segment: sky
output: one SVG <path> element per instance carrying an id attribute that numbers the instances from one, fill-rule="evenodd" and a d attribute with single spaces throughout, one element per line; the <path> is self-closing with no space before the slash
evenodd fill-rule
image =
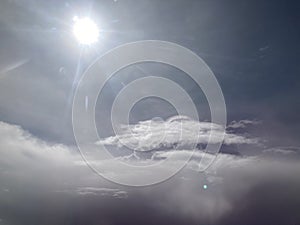
<path id="1" fill-rule="evenodd" d="M 300 5 L 298 1 L 218 0 L 131 0 L 67 1 L 3 0 L 0 4 L 0 224 L 15 225 L 22 224 L 83 225 L 170 224 L 209 224 L 213 225 L 242 224 L 300 224 L 300 196 L 300 144 L 299 140 L 300 126 L 300 67 L 298 61 L 300 50 Z M 213 73 L 220 86 L 225 100 L 227 124 L 223 127 L 211 121 L 211 110 L 204 92 L 190 76 L 180 69 L 162 63 L 146 62 L 128 66 L 115 73 L 105 84 L 96 101 L 94 119 L 99 138 L 93 146 L 105 146 L 110 154 L 119 160 L 97 158 L 99 153 L 87 148 L 87 152 L 80 149 L 75 139 L 72 122 L 72 110 L 75 91 L 88 68 L 105 53 L 123 44 L 145 40 L 158 40 L 172 42 L 189 49 L 203 59 Z M 114 131 L 111 118 L 114 101 L 125 88 L 140 78 L 163 78 L 182 88 L 190 97 L 197 111 L 198 119 L 178 115 L 177 108 L 164 99 L 153 96 L 138 101 L 130 110 L 129 124 L 118 124 L 119 130 Z M 73 17 L 89 16 L 98 24 L 101 32 L 97 43 L 89 46 L 80 45 L 72 33 Z M 218 154 L 204 154 L 212 131 L 210 142 L 217 142 L 224 135 L 223 143 Z M 183 106 L 188 104 L 180 90 L 169 93 Z M 150 85 L 131 88 L 132 94 L 141 94 L 152 88 Z M 199 171 L 199 162 L 204 162 L 214 161 L 206 171 Z M 152 185 L 151 179 L 165 175 L 169 177 Z M 125 182 L 151 184 L 143 187 L 133 187 Z M 163 91 L 165 87 L 158 81 L 155 90 Z M 115 112 L 117 117 L 123 117 L 123 110 Z M 82 117 L 75 120 L 87 127 Z M 120 161 L 126 165 L 134 165 L 129 169 L 121 165 Z M 181 164 L 185 167 L 173 173 Z M 85 159 L 80 153 L 90 156 Z"/>

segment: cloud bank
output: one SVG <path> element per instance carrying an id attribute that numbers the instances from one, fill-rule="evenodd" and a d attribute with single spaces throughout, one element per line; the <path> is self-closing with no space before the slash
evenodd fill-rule
<path id="1" fill-rule="evenodd" d="M 4 224 L 103 224 L 187 224 L 210 224 L 214 225 L 245 224 L 262 224 L 268 221 L 272 224 L 295 224 L 299 219 L 300 200 L 299 196 L 300 184 L 298 177 L 300 171 L 299 160 L 291 160 L 272 148 L 263 150 L 260 155 L 249 157 L 223 154 L 219 154 L 213 165 L 204 173 L 199 173 L 193 170 L 196 161 L 192 160 L 177 176 L 159 185 L 140 189 L 128 188 L 112 184 L 95 175 L 84 164 L 78 165 L 81 159 L 74 147 L 46 143 L 32 136 L 20 127 L 0 122 L 0 129 L 0 180 L 0 218 Z M 178 150 L 174 159 L 174 163 L 181 160 L 181 154 L 189 154 L 190 150 Z M 168 157 L 171 151 L 157 151 L 159 157 Z M 202 157 L 200 150 L 195 157 Z M 298 154 L 296 149 L 292 155 Z M 205 183 L 207 189 L 202 188 Z M 277 154 L 268 154 L 273 151 Z"/>

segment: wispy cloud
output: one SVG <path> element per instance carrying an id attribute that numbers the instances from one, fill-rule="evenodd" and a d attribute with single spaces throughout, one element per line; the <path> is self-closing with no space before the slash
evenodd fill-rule
<path id="1" fill-rule="evenodd" d="M 75 194 L 83 196 L 95 196 L 110 197 L 122 199 L 128 197 L 128 192 L 126 191 L 114 188 L 95 187 L 80 187 L 71 189 L 60 190 L 56 192 L 67 193 Z"/>
<path id="2" fill-rule="evenodd" d="M 245 128 L 250 125 L 256 125 L 261 124 L 261 121 L 255 120 L 242 120 L 238 121 L 233 121 L 226 127 L 230 129 Z"/>
<path id="3" fill-rule="evenodd" d="M 26 64 L 31 60 L 28 59 L 22 59 L 20 60 L 15 62 L 7 66 L 1 70 L 0 71 L 0 79 L 7 75 L 7 73 L 8 73 L 14 70 L 19 68 L 20 67 L 21 67 Z"/>

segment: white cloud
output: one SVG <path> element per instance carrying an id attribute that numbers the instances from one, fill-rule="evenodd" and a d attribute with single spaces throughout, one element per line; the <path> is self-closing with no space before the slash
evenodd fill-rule
<path id="1" fill-rule="evenodd" d="M 229 128 L 235 129 L 240 128 L 244 128 L 248 126 L 249 125 L 257 125 L 261 123 L 261 121 L 253 120 L 241 120 L 239 121 L 233 121 L 226 127 Z"/>
<path id="2" fill-rule="evenodd" d="M 63 145 L 57 144 L 52 145 L 38 139 L 34 137 L 20 127 L 15 125 L 11 125 L 0 121 L 0 150 L 1 148 L 0 166 L 3 172 L 7 169 L 18 168 L 22 172 L 26 171 L 26 168 L 36 168 L 45 166 L 45 168 L 51 164 L 54 168 L 56 164 L 57 165 L 68 165 L 72 164 L 73 160 L 78 157 L 77 154 L 73 154 L 74 149 Z"/>
<path id="3" fill-rule="evenodd" d="M 75 147 L 58 144 L 50 144 L 39 139 L 33 136 L 18 126 L 0 122 L 0 190 L 4 190 L 0 193 L 0 197 L 9 191 L 10 193 L 14 193 L 15 189 L 15 182 L 17 181 L 21 183 L 25 191 L 31 191 L 35 190 L 39 191 L 59 191 L 65 189 L 76 189 L 77 186 L 88 185 L 91 187 L 100 187 L 108 183 L 91 171 L 84 162 Z M 110 184 L 109 187 L 114 186 Z"/>
<path id="4" fill-rule="evenodd" d="M 186 117 L 179 116 L 171 118 L 167 121 L 154 121 L 150 120 L 146 121 L 142 121 L 137 124 L 124 125 L 120 125 L 120 133 L 116 135 L 101 140 L 96 143 L 101 144 L 110 145 L 118 147 L 126 146 L 138 151 L 146 151 L 155 149 L 170 148 L 174 147 L 185 148 L 195 147 L 198 143 L 207 144 L 211 134 L 211 143 L 218 143 L 223 134 L 223 130 L 220 125 L 207 122 L 203 122 L 195 121 Z M 241 135 L 229 133 L 225 133 L 224 140 L 224 144 L 228 145 L 235 144 L 255 144 L 259 143 L 258 139 L 245 137 Z"/>

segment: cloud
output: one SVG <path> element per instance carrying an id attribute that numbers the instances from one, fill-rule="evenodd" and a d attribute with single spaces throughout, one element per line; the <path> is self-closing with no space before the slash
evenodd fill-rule
<path id="1" fill-rule="evenodd" d="M 114 188 L 94 187 L 80 187 L 73 189 L 61 190 L 57 192 L 66 193 L 71 193 L 84 196 L 100 196 L 105 197 L 122 198 L 126 198 L 128 197 L 128 193 L 126 191 Z"/>
<path id="2" fill-rule="evenodd" d="M 120 125 L 120 131 L 117 135 L 105 138 L 97 142 L 99 144 L 109 145 L 119 147 L 126 146 L 134 150 L 142 151 L 146 151 L 165 148 L 171 148 L 176 147 L 181 148 L 194 147 L 198 144 L 207 144 L 211 134 L 211 143 L 218 143 L 223 134 L 223 130 L 220 125 L 207 122 L 203 122 L 195 121 L 189 118 L 181 116 L 176 116 L 164 121 L 158 121 L 152 120 L 142 121 L 137 124 L 124 125 Z M 258 139 L 245 137 L 241 135 L 230 133 L 225 133 L 224 140 L 224 145 L 241 144 L 257 144 L 259 143 Z M 241 124 L 245 124 L 247 122 L 241 122 Z"/>
<path id="3" fill-rule="evenodd" d="M 241 128 L 245 128 L 250 125 L 257 125 L 261 123 L 261 121 L 253 120 L 245 120 L 235 121 L 235 120 L 231 122 L 231 123 L 226 127 L 230 129 L 230 128 L 234 129 Z"/>
<path id="4" fill-rule="evenodd" d="M 19 68 L 20 67 L 21 67 L 26 64 L 31 60 L 27 59 L 22 59 L 20 60 L 15 62 L 10 65 L 9 65 L 5 68 L 1 70 L 0 71 L 0 79 L 2 78 L 8 73 L 14 70 Z"/>
<path id="5" fill-rule="evenodd" d="M 294 155 L 298 154 L 298 156 L 300 152 L 300 148 L 298 147 L 272 147 L 274 148 L 270 148 L 263 150 L 264 155 L 265 154 L 276 155 L 276 154 L 283 155 Z"/>
<path id="6" fill-rule="evenodd" d="M 55 167 L 56 166 L 66 166 L 71 165 L 78 156 L 71 152 L 75 150 L 64 145 L 56 144 L 49 144 L 33 136 L 29 133 L 25 131 L 20 127 L 15 125 L 11 125 L 0 121 L 0 144 L 1 154 L 0 163 L 2 174 L 6 171 L 16 169 L 20 169 L 20 173 L 26 172 L 26 170 L 31 168 L 38 169 L 47 168 L 47 166 Z"/>
<path id="7" fill-rule="evenodd" d="M 128 193 L 125 191 L 119 189 L 105 188 L 86 187 L 80 187 L 82 188 L 77 188 L 76 192 L 81 195 L 95 195 L 106 196 L 110 196 L 116 198 L 126 198 L 128 197 Z"/>
<path id="8" fill-rule="evenodd" d="M 300 200 L 299 196 L 300 184 L 298 177 L 300 170 L 299 161 L 279 160 L 279 156 L 273 157 L 261 157 L 265 154 L 253 156 L 238 156 L 223 154 L 218 155 L 213 165 L 203 173 L 196 172 L 193 165 L 197 164 L 197 157 L 203 157 L 203 151 L 196 151 L 195 158 L 178 175 L 167 181 L 155 186 L 138 189 L 125 188 L 105 181 L 87 169 L 73 147 L 62 145 L 46 143 L 34 137 L 18 126 L 8 124 L 0 122 L 0 177 L 1 181 L 0 198 L 0 218 L 11 224 L 40 224 L 44 221 L 50 221 L 54 224 L 92 224 L 100 222 L 104 224 L 160 224 L 171 223 L 176 225 L 184 223 L 197 224 L 228 225 L 233 224 L 261 224 L 258 217 L 276 224 L 289 224 L 299 221 Z M 190 154 L 190 150 L 156 151 L 156 157 L 167 157 L 175 153 L 174 163 L 179 162 L 184 154 Z M 106 171 L 110 172 L 114 164 L 108 160 L 105 167 Z M 208 189 L 202 188 L 205 183 Z"/>
<path id="9" fill-rule="evenodd" d="M 70 189 L 74 190 L 80 186 L 90 185 L 89 187 L 107 186 L 107 182 L 96 175 L 87 167 L 75 146 L 68 146 L 60 144 L 54 144 L 48 143 L 37 138 L 25 131 L 19 126 L 8 124 L 0 121 L 0 178 L 1 180 L 0 189 L 5 190 L 9 190 L 12 194 L 16 188 L 14 184 L 17 180 L 22 183 L 24 188 L 23 191 L 30 191 L 38 189 L 40 191 L 58 191 L 66 189 Z M 111 185 L 107 187 L 110 188 L 114 185 Z"/>
<path id="10" fill-rule="evenodd" d="M 185 215 L 201 224 L 261 224 L 259 219 L 255 216 L 260 215 L 268 221 L 275 221 L 271 224 L 293 224 L 288 221 L 297 221 L 299 218 L 297 211 L 300 207 L 300 202 L 299 193 L 300 183 L 297 177 L 300 171 L 299 162 L 276 161 L 257 156 L 249 157 L 242 157 L 223 154 L 219 154 L 214 164 L 203 174 L 184 171 L 181 175 L 186 178 L 181 182 L 177 180 L 171 181 L 169 185 L 165 190 L 161 190 L 160 200 L 162 204 L 155 203 L 162 207 L 162 211 L 175 211 L 180 215 Z M 203 189 L 203 184 L 207 184 L 209 188 Z M 272 212 L 280 213 L 274 215 Z M 168 208 L 172 206 L 171 210 Z"/>

